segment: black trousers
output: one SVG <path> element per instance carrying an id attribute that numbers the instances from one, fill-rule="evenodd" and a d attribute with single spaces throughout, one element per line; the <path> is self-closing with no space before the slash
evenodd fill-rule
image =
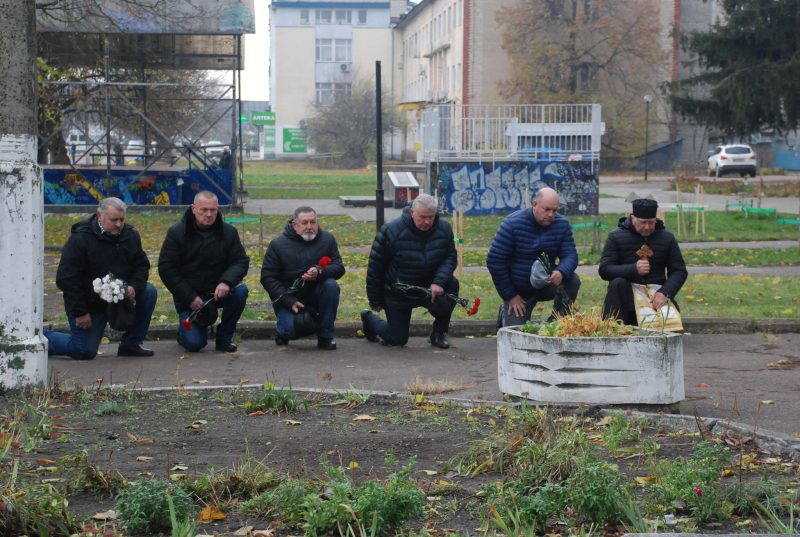
<path id="1" fill-rule="evenodd" d="M 432 304 L 429 298 L 420 298 L 418 302 L 412 305 L 394 306 L 388 306 L 385 310 L 386 320 L 371 312 L 365 319 L 371 331 L 375 332 L 386 344 L 398 346 L 405 345 L 409 338 L 410 321 L 413 309 L 417 307 L 425 307 L 434 319 L 432 332 L 444 333 L 448 331 L 451 317 L 456 305 L 454 301 L 444 296 L 438 296 Z M 450 281 L 444 288 L 444 292 L 458 296 L 459 288 L 459 281 L 453 276 Z"/>
<path id="2" fill-rule="evenodd" d="M 634 303 L 633 292 L 630 281 L 623 278 L 615 278 L 609 282 L 603 308 L 603 318 L 615 318 L 627 325 L 639 326 Z"/>

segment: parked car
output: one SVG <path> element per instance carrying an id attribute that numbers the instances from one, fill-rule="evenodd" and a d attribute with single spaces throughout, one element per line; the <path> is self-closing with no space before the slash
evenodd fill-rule
<path id="1" fill-rule="evenodd" d="M 721 177 L 728 173 L 737 173 L 742 177 L 746 176 L 755 177 L 757 170 L 757 161 L 756 156 L 752 149 L 749 145 L 739 144 L 723 145 L 717 147 L 709 156 L 707 161 L 708 175 L 714 177 Z"/>
<path id="2" fill-rule="evenodd" d="M 203 147 L 204 150 L 209 157 L 218 157 L 222 155 L 225 144 L 220 141 L 213 140 L 204 144 Z"/>

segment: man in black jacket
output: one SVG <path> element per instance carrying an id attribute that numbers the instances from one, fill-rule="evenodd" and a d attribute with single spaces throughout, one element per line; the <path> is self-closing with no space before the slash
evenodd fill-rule
<path id="1" fill-rule="evenodd" d="M 620 218 L 618 228 L 609 234 L 603 250 L 599 268 L 601 278 L 609 282 L 603 308 L 603 317 L 615 317 L 630 325 L 638 325 L 631 283 L 660 285 L 651 301 L 652 308 L 657 311 L 669 300 L 673 301 L 689 275 L 678 244 L 673 234 L 665 229 L 663 221 L 657 218 L 657 201 L 649 199 L 637 199 L 632 202 L 633 210 L 629 217 Z"/>
<path id="2" fill-rule="evenodd" d="M 224 221 L 218 210 L 218 197 L 208 190 L 196 193 L 193 204 L 184 214 L 180 222 L 173 225 L 168 231 L 160 252 L 158 268 L 161 279 L 173 296 L 175 306 L 180 318 L 178 341 L 186 350 L 196 353 L 207 345 L 207 325 L 215 320 L 214 313 L 209 320 L 209 311 L 215 312 L 217 307 L 224 308 L 216 335 L 216 351 L 235 352 L 238 346 L 232 341 L 238 321 L 245 307 L 248 289 L 242 280 L 246 276 L 249 266 L 249 260 L 236 229 Z"/>
<path id="3" fill-rule="evenodd" d="M 369 341 L 377 341 L 379 336 L 385 344 L 403 346 L 409 338 L 409 326 L 413 307 L 425 307 L 434 318 L 430 341 L 432 345 L 445 349 L 450 346 L 446 337 L 452 312 L 456 304 L 446 294 L 458 295 L 459 282 L 453 275 L 457 262 L 453 231 L 450 224 L 438 218 L 436 201 L 431 195 L 421 194 L 405 209 L 400 217 L 382 227 L 373 242 L 369 260 L 366 285 L 370 308 L 375 311 L 386 310 L 386 322 L 369 310 L 362 311 L 361 316 L 364 334 Z M 403 284 L 413 285 L 427 289 L 424 294 L 406 291 L 401 288 Z"/>
<path id="4" fill-rule="evenodd" d="M 95 215 L 72 226 L 71 234 L 63 250 L 56 277 L 56 284 L 63 292 L 65 308 L 70 328 L 69 334 L 46 330 L 42 331 L 49 344 L 48 352 L 52 355 L 66 355 L 78 360 L 89 360 L 95 358 L 107 321 L 107 309 L 109 305 L 94 291 L 93 280 L 110 275 L 125 282 L 125 299 L 135 301 L 135 325 L 123 334 L 117 356 L 153 356 L 153 351 L 140 346 L 148 331 L 157 296 L 156 288 L 148 282 L 150 264 L 146 254 L 142 248 L 139 234 L 133 227 L 125 223 L 127 205 L 118 198 L 110 197 L 101 201 Z"/>
<path id="5" fill-rule="evenodd" d="M 318 348 L 326 350 L 336 350 L 334 324 L 339 304 L 340 290 L 336 281 L 344 275 L 345 271 L 334 235 L 319 228 L 317 213 L 312 207 L 302 206 L 295 210 L 283 233 L 270 242 L 262 264 L 261 283 L 270 295 L 277 318 L 275 341 L 277 345 L 285 345 L 290 341 L 316 332 L 318 337 Z"/>

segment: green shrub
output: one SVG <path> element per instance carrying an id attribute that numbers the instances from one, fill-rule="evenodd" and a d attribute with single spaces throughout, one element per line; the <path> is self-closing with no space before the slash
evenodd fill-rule
<path id="1" fill-rule="evenodd" d="M 305 498 L 310 493 L 309 488 L 305 482 L 295 479 L 289 479 L 279 484 L 271 491 L 264 492 L 242 503 L 240 510 L 247 512 L 251 512 L 262 518 L 269 518 L 283 521 L 288 524 L 297 525 L 303 522 L 305 512 L 304 505 Z"/>
<path id="2" fill-rule="evenodd" d="M 264 383 L 263 390 L 252 395 L 243 405 L 247 413 L 258 411 L 278 414 L 288 412 L 295 412 L 302 408 L 304 411 L 308 411 L 308 401 L 300 401 L 290 385 L 288 389 L 277 388 L 269 381 Z"/>
<path id="3" fill-rule="evenodd" d="M 174 507 L 173 517 L 181 522 L 192 516 L 193 503 L 189 494 L 181 487 L 156 479 L 143 479 L 136 481 L 117 495 L 116 504 L 117 513 L 129 532 L 134 533 L 159 532 L 171 530 L 171 515 L 167 495 L 171 497 Z"/>
<path id="4" fill-rule="evenodd" d="M 618 522 L 622 517 L 622 506 L 625 501 L 624 490 L 618 475 L 611 466 L 606 463 L 586 458 L 582 464 L 577 464 L 574 473 L 567 479 L 565 487 L 569 490 L 569 505 L 578 513 L 597 523 Z"/>
<path id="5" fill-rule="evenodd" d="M 11 478 L 9 482 L 0 487 L 0 503 L 3 507 L 0 511 L 0 535 L 69 535 L 78 527 L 68 510 L 68 503 L 66 498 L 50 484 L 24 483 L 16 483 L 15 477 L 7 476 Z M 12 472 L 16 475 L 16 466 Z"/>

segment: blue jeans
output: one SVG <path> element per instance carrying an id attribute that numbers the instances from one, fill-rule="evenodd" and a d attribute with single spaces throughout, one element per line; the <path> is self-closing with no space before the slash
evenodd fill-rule
<path id="1" fill-rule="evenodd" d="M 319 328 L 317 335 L 319 339 L 333 339 L 335 335 L 334 323 L 336 318 L 340 296 L 340 289 L 336 280 L 328 278 L 316 284 L 312 292 L 311 296 L 301 301 L 305 304 L 311 306 L 318 312 Z M 295 339 L 294 321 L 295 315 L 290 309 L 280 307 L 277 312 L 276 331 L 279 337 L 287 341 Z"/>
<path id="2" fill-rule="evenodd" d="M 548 285 L 541 289 L 535 290 L 534 294 L 528 297 L 524 297 L 526 311 L 524 315 L 520 316 L 515 315 L 508 310 L 508 303 L 506 300 L 501 307 L 498 320 L 498 327 L 517 326 L 524 324 L 529 321 L 534 308 L 539 301 L 554 300 L 553 312 L 562 315 L 568 314 L 572 303 L 576 300 L 581 283 L 577 274 L 573 273 L 570 277 L 563 280 L 562 284 L 563 290 L 566 294 L 567 300 L 564 300 L 563 293 L 556 293 L 557 288 L 553 285 Z"/>
<path id="3" fill-rule="evenodd" d="M 105 311 L 91 313 L 92 326 L 88 329 L 77 328 L 74 317 L 68 314 L 68 320 L 70 328 L 69 334 L 44 329 L 43 334 L 48 341 L 48 355 L 65 355 L 77 360 L 90 360 L 95 357 L 105 330 L 107 320 Z M 134 327 L 123 335 L 119 346 L 133 346 L 141 344 L 146 336 L 157 299 L 157 292 L 153 284 L 147 283 L 143 294 L 136 296 L 136 319 Z"/>
<path id="4" fill-rule="evenodd" d="M 249 291 L 246 284 L 242 283 L 231 289 L 227 297 L 217 302 L 217 307 L 222 309 L 221 322 L 216 331 L 216 340 L 223 342 L 230 342 L 233 338 L 238 321 L 245 307 Z M 207 346 L 208 328 L 192 323 L 192 329 L 188 330 L 179 322 L 179 342 L 188 352 L 196 352 Z M 190 314 L 191 310 L 186 310 L 179 313 L 179 319 L 184 321 Z"/>

